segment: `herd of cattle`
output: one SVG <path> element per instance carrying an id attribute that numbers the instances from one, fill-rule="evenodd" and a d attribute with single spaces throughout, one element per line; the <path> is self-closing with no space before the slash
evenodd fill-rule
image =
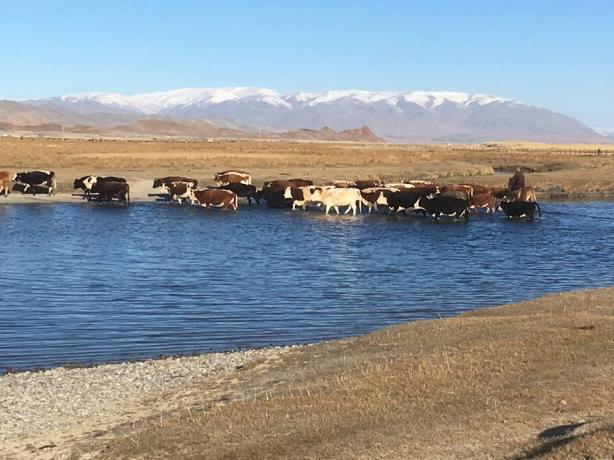
<path id="1" fill-rule="evenodd" d="M 365 207 L 369 213 L 383 210 L 394 213 L 401 212 L 405 214 L 409 211 L 431 216 L 437 221 L 441 215 L 453 216 L 457 219 L 469 219 L 470 212 L 484 209 L 488 213 L 495 213 L 499 208 L 509 217 L 525 217 L 533 219 L 536 209 L 542 215 L 533 188 L 527 187 L 512 191 L 506 188 L 492 188 L 474 184 L 438 184 L 422 181 L 404 181 L 397 183 L 385 183 L 379 180 L 335 181 L 317 187 L 312 181 L 304 179 L 276 180 L 265 182 L 259 191 L 253 184 L 251 174 L 241 171 L 231 170 L 218 173 L 214 177 L 217 187 L 198 188 L 198 180 L 180 176 L 172 176 L 154 179 L 153 188 L 159 191 L 159 195 L 172 202 L 197 204 L 206 207 L 238 210 L 238 197 L 246 198 L 248 203 L 265 201 L 270 207 L 279 208 L 306 209 L 310 207 L 323 207 L 327 215 L 332 208 L 339 214 L 341 208 L 346 208 L 345 213 L 358 214 Z M 84 199 L 107 202 L 114 200 L 130 202 L 130 186 L 124 178 L 95 176 L 91 175 L 74 179 L 74 188 L 82 190 Z M 41 189 L 50 195 L 56 191 L 55 173 L 51 171 L 34 171 L 11 174 L 6 171 L 0 171 L 0 194 L 8 195 L 11 189 L 34 194 Z"/>

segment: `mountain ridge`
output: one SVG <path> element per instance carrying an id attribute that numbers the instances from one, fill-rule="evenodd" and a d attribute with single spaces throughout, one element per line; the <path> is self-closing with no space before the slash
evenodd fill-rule
<path id="1" fill-rule="evenodd" d="M 303 130 L 317 130 L 328 127 L 336 131 L 352 130 L 367 125 L 375 136 L 394 142 L 433 143 L 476 143 L 488 141 L 522 140 L 542 142 L 607 142 L 611 139 L 570 117 L 539 107 L 499 96 L 448 91 L 385 91 L 337 90 L 318 92 L 296 92 L 285 94 L 266 88 L 240 87 L 217 88 L 185 88 L 168 91 L 127 95 L 116 93 L 83 93 L 12 103 L 11 110 L 3 109 L 0 100 L 0 122 L 19 124 L 38 124 L 53 123 L 90 125 L 109 129 L 119 125 L 129 125 L 143 118 L 160 117 L 179 120 L 205 120 L 221 127 L 253 132 L 287 133 Z M 19 116 L 15 104 L 22 104 L 25 112 L 20 116 L 28 123 L 14 123 L 7 111 L 15 118 Z"/>

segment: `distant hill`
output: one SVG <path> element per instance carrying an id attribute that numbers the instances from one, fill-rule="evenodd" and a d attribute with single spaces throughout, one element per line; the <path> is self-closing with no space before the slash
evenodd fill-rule
<path id="1" fill-rule="evenodd" d="M 421 91 L 379 92 L 354 90 L 313 93 L 299 92 L 284 95 L 270 89 L 238 87 L 234 88 L 193 88 L 128 96 L 114 93 L 87 93 L 21 102 L 0 101 L 0 121 L 17 125 L 33 125 L 49 123 L 74 126 L 80 125 L 118 132 L 137 132 L 154 131 L 161 135 L 186 135 L 197 132 L 213 137 L 218 135 L 213 127 L 230 131 L 230 138 L 238 134 L 233 132 L 270 133 L 274 138 L 281 134 L 295 138 L 339 138 L 339 134 L 327 133 L 327 128 L 338 133 L 368 125 L 370 133 L 346 134 L 348 138 L 373 136 L 395 142 L 442 143 L 477 143 L 487 141 L 521 140 L 552 143 L 607 142 L 612 139 L 567 116 L 539 107 L 497 96 L 440 91 L 427 92 Z M 197 126 L 202 121 L 211 126 Z M 150 119 L 166 121 L 154 123 Z"/>

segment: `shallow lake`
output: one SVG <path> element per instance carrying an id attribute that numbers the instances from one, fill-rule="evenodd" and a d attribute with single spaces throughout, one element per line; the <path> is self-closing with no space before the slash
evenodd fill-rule
<path id="1" fill-rule="evenodd" d="M 353 217 L 242 206 L 237 214 L 161 204 L 103 205 L 87 204 L 0 205 L 0 254 L 3 266 L 0 281 L 0 371 L 75 363 L 82 364 L 209 351 L 320 341 L 364 333 L 381 327 L 411 320 L 453 315 L 471 308 L 527 299 L 550 292 L 614 285 L 614 202 L 564 203 L 543 203 L 544 217 L 533 222 L 509 221 L 501 215 L 474 217 L 469 223 L 449 221 L 434 224 L 430 218 L 365 215 Z"/>

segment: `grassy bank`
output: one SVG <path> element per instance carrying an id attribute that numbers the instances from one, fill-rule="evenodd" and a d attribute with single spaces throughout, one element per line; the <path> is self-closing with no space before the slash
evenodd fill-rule
<path id="1" fill-rule="evenodd" d="M 614 341 L 614 288 L 553 295 L 513 305 L 473 311 L 454 318 L 415 322 L 386 329 L 361 337 L 292 349 L 272 366 L 242 368 L 236 378 L 225 384 L 226 397 L 212 401 L 207 399 L 212 387 L 195 385 L 192 399 L 184 402 L 182 410 L 115 428 L 102 438 L 91 438 L 74 451 L 106 458 L 559 458 L 610 458 L 614 453 Z"/>

